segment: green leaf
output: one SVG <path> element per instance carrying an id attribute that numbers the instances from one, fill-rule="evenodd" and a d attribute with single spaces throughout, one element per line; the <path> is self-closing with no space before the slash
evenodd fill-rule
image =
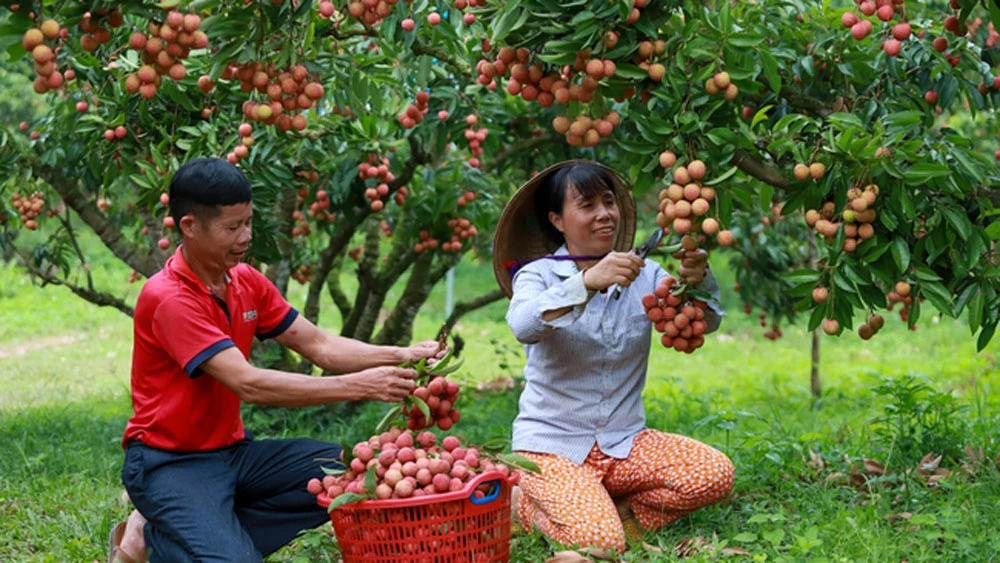
<path id="1" fill-rule="evenodd" d="M 996 320 L 983 326 L 983 328 L 977 340 L 977 352 L 982 351 L 990 342 L 994 334 L 997 324 Z"/>
<path id="2" fill-rule="evenodd" d="M 352 503 L 365 500 L 369 497 L 355 493 L 344 493 L 332 500 L 328 508 L 328 512 L 331 512 L 337 508 L 346 504 Z"/>
<path id="3" fill-rule="evenodd" d="M 927 299 L 942 313 L 954 317 L 954 313 L 951 296 L 944 286 L 936 282 L 924 282 L 920 284 L 921 294 Z"/>
<path id="4" fill-rule="evenodd" d="M 735 175 L 738 170 L 738 167 L 734 166 L 722 174 L 710 180 L 703 182 L 703 185 L 717 186 L 721 183 Z"/>
<path id="5" fill-rule="evenodd" d="M 921 265 L 916 265 L 912 271 L 913 275 L 918 279 L 924 281 L 940 281 L 941 277 L 928 267 Z"/>
<path id="6" fill-rule="evenodd" d="M 378 477 L 377 472 L 378 464 L 376 463 L 367 468 L 365 476 L 364 483 L 365 493 L 369 498 L 373 498 L 378 482 Z"/>
<path id="7" fill-rule="evenodd" d="M 909 185 L 918 185 L 923 184 L 934 178 L 949 176 L 952 172 L 951 168 L 947 166 L 928 162 L 918 162 L 907 169 L 903 171 L 904 178 Z"/>
<path id="8" fill-rule="evenodd" d="M 1000 239 L 1000 221 L 995 221 L 986 227 L 985 231 L 990 240 L 995 240 Z"/>
<path id="9" fill-rule="evenodd" d="M 753 542 L 757 541 L 757 535 L 751 532 L 743 532 L 734 536 L 733 539 L 736 541 L 744 543 Z"/>
<path id="10" fill-rule="evenodd" d="M 762 70 L 772 91 L 776 93 L 781 91 L 782 84 L 780 75 L 778 71 L 778 64 L 775 58 L 767 47 L 762 44 L 758 48 L 758 52 L 760 59 Z"/>
<path id="11" fill-rule="evenodd" d="M 375 429 L 375 434 L 380 434 L 388 430 L 392 423 L 402 414 L 401 405 L 394 405 L 383 417 L 377 425 Z M 350 450 L 345 449 L 345 452 Z"/>
<path id="12" fill-rule="evenodd" d="M 500 16 L 493 22 L 493 26 L 491 39 L 491 43 L 496 45 L 501 44 L 511 31 L 513 31 L 521 15 L 521 9 L 514 3 L 509 3 L 506 5 L 512 7 Z"/>
<path id="13" fill-rule="evenodd" d="M 428 370 L 428 373 L 437 376 L 446 376 L 455 372 L 460 368 L 464 362 L 464 358 L 461 358 L 455 363 L 450 366 L 437 370 L 432 369 Z"/>
<path id="14" fill-rule="evenodd" d="M 769 184 L 761 183 L 759 197 L 761 209 L 765 211 L 769 210 L 772 204 L 772 200 L 774 193 L 774 187 Z"/>
<path id="15" fill-rule="evenodd" d="M 985 296 L 983 292 L 977 289 L 973 297 L 968 305 L 968 320 L 971 331 L 974 333 L 981 327 L 983 319 L 985 303 Z"/>
<path id="16" fill-rule="evenodd" d="M 418 408 L 427 420 L 432 420 L 430 409 L 426 402 L 420 398 L 412 395 L 406 398 L 414 405 Z"/>
<path id="17" fill-rule="evenodd" d="M 805 283 L 814 283 L 818 281 L 820 277 L 820 273 L 811 269 L 801 269 L 793 272 L 781 275 L 782 279 L 794 284 Z"/>
<path id="18" fill-rule="evenodd" d="M 897 237 L 893 240 L 892 249 L 891 247 L 893 259 L 900 272 L 905 272 L 909 266 L 910 258 L 910 250 L 905 240 L 901 237 Z"/>
<path id="19" fill-rule="evenodd" d="M 940 210 L 944 216 L 955 229 L 963 241 L 967 241 L 970 235 L 972 226 L 967 216 L 953 208 L 945 207 Z"/>
<path id="20" fill-rule="evenodd" d="M 813 331 L 817 329 L 826 317 L 826 313 L 828 309 L 829 299 L 828 301 L 818 305 L 813 311 L 810 317 L 808 325 L 808 330 Z"/>
<path id="21" fill-rule="evenodd" d="M 435 370 L 443 368 L 446 366 L 453 356 L 454 348 L 449 347 L 447 351 L 443 357 L 439 360 L 434 363 L 434 365 L 427 369 L 427 373 L 436 374 Z"/>
<path id="22" fill-rule="evenodd" d="M 534 473 L 541 473 L 541 468 L 529 459 L 522 455 L 513 453 L 499 455 L 499 459 L 506 465 Z"/>

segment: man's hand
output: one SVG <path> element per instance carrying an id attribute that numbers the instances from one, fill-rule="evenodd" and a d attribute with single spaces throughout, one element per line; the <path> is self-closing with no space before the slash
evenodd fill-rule
<path id="1" fill-rule="evenodd" d="M 679 270 L 680 281 L 684 282 L 690 285 L 697 285 L 705 280 L 708 264 L 708 252 L 701 248 L 691 251 L 687 251 L 683 250 L 673 254 L 673 257 L 681 260 L 681 264 Z"/>
<path id="2" fill-rule="evenodd" d="M 416 370 L 391 366 L 381 366 L 364 370 L 352 376 L 352 385 L 357 391 L 360 399 L 373 400 L 387 402 L 401 402 L 415 387 Z"/>
<path id="3" fill-rule="evenodd" d="M 432 364 L 444 357 L 448 350 L 448 348 L 439 349 L 439 343 L 436 341 L 423 341 L 400 349 L 403 362 L 411 362 L 415 363 L 425 358 L 429 360 L 427 365 L 434 365 Z"/>
<path id="4" fill-rule="evenodd" d="M 627 288 L 639 274 L 644 264 L 644 260 L 631 252 L 611 252 L 595 265 L 585 271 L 584 276 L 585 287 L 589 290 L 602 291 L 615 284 Z"/>

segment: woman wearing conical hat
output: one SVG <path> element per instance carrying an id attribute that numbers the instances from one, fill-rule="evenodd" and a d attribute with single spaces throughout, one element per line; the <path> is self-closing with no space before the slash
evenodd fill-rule
<path id="1" fill-rule="evenodd" d="M 659 264 L 630 252 L 635 234 L 635 208 L 629 188 L 619 175 L 603 165 L 586 161 L 569 161 L 549 167 L 520 188 L 504 210 L 494 238 L 494 268 L 498 281 L 511 300 L 506 319 L 516 338 L 526 346 L 525 383 L 513 429 L 513 450 L 528 457 L 542 469 L 540 473 L 522 472 L 516 515 L 522 526 L 535 528 L 564 545 L 592 546 L 620 552 L 646 530 L 661 528 L 693 511 L 724 499 L 732 490 L 734 469 L 726 454 L 690 438 L 646 427 L 642 400 L 651 342 L 651 324 L 640 300 L 669 275 Z M 679 274 L 685 282 L 718 298 L 718 285 L 707 267 L 707 253 L 698 249 L 683 256 Z M 703 311 L 709 333 L 718 328 L 722 311 L 711 306 Z M 617 287 L 623 288 L 619 300 L 613 296 Z"/>

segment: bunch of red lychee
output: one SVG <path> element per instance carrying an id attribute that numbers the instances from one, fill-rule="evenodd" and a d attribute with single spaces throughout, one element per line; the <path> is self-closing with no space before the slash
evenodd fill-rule
<path id="1" fill-rule="evenodd" d="M 911 293 L 912 289 L 909 283 L 905 281 L 901 281 L 896 283 L 893 290 L 888 293 L 887 297 L 889 301 L 888 310 L 892 311 L 896 303 L 901 304 L 899 312 L 900 317 L 903 322 L 908 322 L 909 312 L 913 299 Z"/>
<path id="2" fill-rule="evenodd" d="M 565 134 L 567 143 L 572 146 L 587 147 L 594 146 L 599 143 L 601 138 L 609 136 L 613 133 L 614 128 L 620 124 L 620 115 L 613 111 L 608 113 L 602 118 L 594 119 L 582 114 L 578 115 L 572 122 L 566 116 L 558 116 L 553 119 L 552 127 L 558 134 Z"/>
<path id="3" fill-rule="evenodd" d="M 401 499 L 459 491 L 478 474 L 496 471 L 514 485 L 518 480 L 518 474 L 505 465 L 482 455 L 476 447 L 463 447 L 456 436 L 446 436 L 438 447 L 436 436 L 428 430 L 415 435 L 411 431 L 392 426 L 390 430 L 353 446 L 348 470 L 339 475 L 328 475 L 322 479 L 314 478 L 307 483 L 307 490 L 312 494 L 324 494 L 331 500 L 348 492 L 374 499 Z M 373 467 L 377 479 L 372 491 L 365 488 L 365 477 Z M 483 498 L 490 488 L 484 484 L 473 493 L 474 498 Z"/>
<path id="4" fill-rule="evenodd" d="M 372 180 L 378 183 L 374 186 L 366 187 L 365 195 L 370 201 L 370 207 L 373 212 L 381 211 L 386 203 L 381 199 L 389 194 L 390 189 L 388 184 L 393 181 L 395 177 L 389 170 L 389 160 L 383 156 L 380 164 L 376 164 L 379 160 L 377 155 L 370 153 L 368 161 L 359 163 L 359 177 L 364 180 Z M 402 206 L 409 191 L 403 186 L 397 191 L 396 202 Z"/>
<path id="5" fill-rule="evenodd" d="M 383 19 L 392 13 L 392 7 L 396 4 L 398 0 L 360 0 L 350 2 L 347 7 L 349 14 L 353 17 L 369 25 L 376 25 Z"/>
<path id="6" fill-rule="evenodd" d="M 731 231 L 721 230 L 718 220 L 712 217 L 705 217 L 711 209 L 711 204 L 715 199 L 715 188 L 701 184 L 701 179 L 705 177 L 707 171 L 704 162 L 700 160 L 693 160 L 686 166 L 677 166 L 673 171 L 673 183 L 659 192 L 657 224 L 666 231 L 670 230 L 682 236 L 682 240 L 685 250 L 694 250 L 699 246 L 698 234 L 715 235 L 720 246 L 730 246 L 733 242 L 733 235 Z M 676 165 L 676 157 L 669 151 L 660 154 L 660 163 L 666 167 Z"/>
<path id="7" fill-rule="evenodd" d="M 428 106 L 429 94 L 425 91 L 418 91 L 415 96 L 415 103 L 409 104 L 405 110 L 397 117 L 399 122 L 405 129 L 411 129 L 423 121 L 424 117 L 428 111 Z"/>
<path id="8" fill-rule="evenodd" d="M 436 426 L 444 431 L 449 430 L 453 424 L 460 420 L 460 413 L 454 407 L 459 394 L 459 386 L 457 382 L 449 380 L 442 376 L 435 376 L 420 384 L 411 392 L 411 398 L 404 401 L 401 408 L 404 415 L 408 417 L 406 424 L 410 430 L 420 430 Z M 417 399 L 427 407 L 427 414 L 417 405 Z"/>
<path id="9" fill-rule="evenodd" d="M 302 264 L 291 273 L 291 278 L 303 285 L 304 285 L 310 282 L 312 278 L 312 268 L 310 265 Z"/>
<path id="10" fill-rule="evenodd" d="M 471 156 L 468 161 L 469 166 L 473 168 L 480 168 L 482 163 L 479 157 L 483 154 L 482 144 L 486 141 L 490 131 L 484 127 L 477 129 L 472 128 L 478 123 L 478 117 L 474 114 L 469 114 L 466 118 L 467 127 L 464 132 L 464 136 L 468 143 Z"/>
<path id="11" fill-rule="evenodd" d="M 95 10 L 92 15 L 90 11 L 85 13 L 79 25 L 79 29 L 85 33 L 79 40 L 81 48 L 88 52 L 93 52 L 100 45 L 108 43 L 111 37 L 110 30 L 102 26 L 106 22 L 110 28 L 116 29 L 125 23 L 118 7 L 116 7 L 109 11 L 105 9 Z"/>
<path id="12" fill-rule="evenodd" d="M 439 247 L 439 240 L 435 238 L 431 237 L 429 230 L 421 230 L 418 235 L 419 242 L 414 245 L 414 253 L 420 254 L 426 251 L 435 249 Z"/>
<path id="13" fill-rule="evenodd" d="M 40 192 L 36 191 L 29 196 L 23 196 L 18 192 L 14 192 L 11 196 L 11 201 L 14 208 L 19 214 L 19 218 L 26 228 L 30 230 L 35 230 L 39 227 L 37 220 L 45 206 L 45 201 L 43 196 Z"/>
<path id="14" fill-rule="evenodd" d="M 468 218 L 453 218 L 448 221 L 448 225 L 452 230 L 452 236 L 450 240 L 445 242 L 441 245 L 442 250 L 446 252 L 459 252 L 462 248 L 462 240 L 474 237 L 478 234 L 477 227 L 470 222 Z"/>
<path id="15" fill-rule="evenodd" d="M 721 71 L 714 74 L 712 78 L 707 79 L 705 83 L 705 89 L 707 93 L 713 96 L 721 94 L 726 100 L 733 100 L 737 97 L 739 90 L 737 86 L 731 80 L 729 72 Z"/>
<path id="16" fill-rule="evenodd" d="M 325 90 L 321 84 L 312 79 L 305 66 L 299 65 L 283 70 L 272 64 L 262 64 L 258 61 L 249 61 L 241 65 L 227 67 L 220 78 L 228 80 L 235 77 L 240 83 L 241 90 L 248 93 L 255 91 L 266 96 L 266 101 L 246 100 L 242 107 L 243 114 L 249 119 L 269 125 L 276 125 L 279 130 L 286 131 L 293 129 L 300 131 L 306 128 L 308 124 L 305 114 L 299 112 L 311 109 L 323 97 Z M 204 91 L 209 91 L 214 85 L 206 75 L 199 78 L 199 87 Z"/>
<path id="17" fill-rule="evenodd" d="M 849 189 L 847 195 L 847 204 L 840 214 L 840 218 L 844 225 L 845 238 L 843 248 L 844 252 L 853 252 L 862 241 L 872 238 L 875 234 L 874 222 L 878 214 L 873 207 L 877 199 L 879 188 L 876 184 L 869 184 L 862 189 L 858 188 Z M 835 204 L 831 202 L 825 202 L 820 210 L 810 209 L 806 211 L 805 216 L 806 223 L 824 237 L 828 244 L 832 243 L 841 224 L 835 221 Z"/>
<path id="18" fill-rule="evenodd" d="M 65 34 L 65 30 L 61 28 L 58 22 L 53 19 L 47 19 L 37 28 L 32 28 L 26 31 L 22 39 L 22 45 L 26 51 L 30 53 L 34 62 L 34 70 L 38 75 L 33 82 L 33 88 L 36 93 L 43 94 L 52 89 L 56 89 L 62 86 L 65 80 L 73 78 L 70 74 L 72 70 L 68 70 L 65 76 L 56 67 L 56 51 L 50 46 L 45 44 L 45 40 L 54 40 Z"/>
<path id="19" fill-rule="evenodd" d="M 145 100 L 154 97 L 162 76 L 168 76 L 175 80 L 182 80 L 186 75 L 186 69 L 182 61 L 188 57 L 192 49 L 205 49 L 208 45 L 208 36 L 200 29 L 201 17 L 192 13 L 185 14 L 175 9 L 167 13 L 165 23 L 148 22 L 148 35 L 139 31 L 132 33 L 129 40 L 130 47 L 140 52 L 142 60 L 145 64 L 134 74 L 125 77 L 125 90 L 130 93 L 139 93 Z"/>
<path id="20" fill-rule="evenodd" d="M 672 294 L 672 290 L 677 283 L 675 278 L 665 277 L 652 293 L 642 296 L 642 302 L 648 316 L 656 331 L 662 333 L 661 342 L 663 346 L 680 352 L 691 353 L 703 345 L 707 325 L 704 319 L 704 310 L 708 305 L 704 302 L 692 299 L 688 300 L 685 294 Z"/>

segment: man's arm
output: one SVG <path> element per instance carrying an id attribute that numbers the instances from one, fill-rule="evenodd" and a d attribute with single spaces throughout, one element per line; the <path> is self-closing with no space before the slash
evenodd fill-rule
<path id="1" fill-rule="evenodd" d="M 322 369 L 334 373 L 347 373 L 383 365 L 399 365 L 407 361 L 417 361 L 422 358 L 439 356 L 436 342 L 422 342 L 409 347 L 383 346 L 373 345 L 349 338 L 333 335 L 317 327 L 307 319 L 299 315 L 287 330 L 274 338 L 279 343 L 295 351 Z"/>
<path id="2" fill-rule="evenodd" d="M 342 401 L 365 399 L 397 403 L 407 396 L 414 387 L 415 370 L 398 368 L 394 366 L 382 366 L 346 374 L 338 377 L 316 377 L 273 370 L 256 368 L 248 363 L 238 349 L 232 347 L 221 351 L 201 364 L 201 369 L 224 384 L 245 402 L 280 407 L 300 407 Z"/>

